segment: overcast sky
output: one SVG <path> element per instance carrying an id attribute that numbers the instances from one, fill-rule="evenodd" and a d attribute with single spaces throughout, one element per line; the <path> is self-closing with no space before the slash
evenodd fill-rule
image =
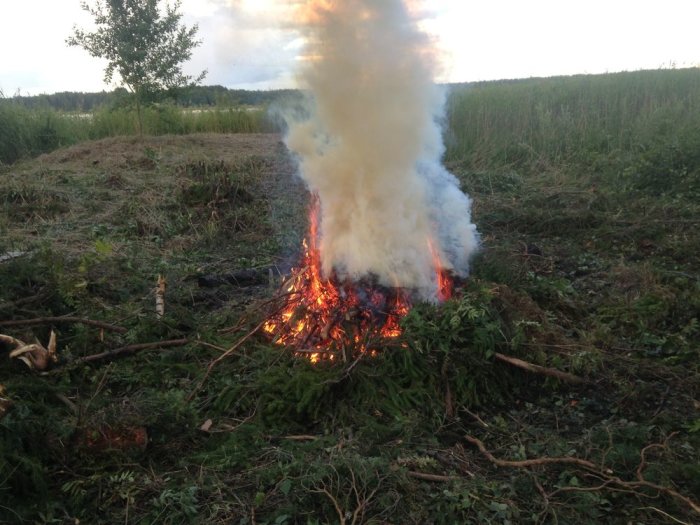
<path id="1" fill-rule="evenodd" d="M 622 71 L 675 66 L 684 67 L 700 65 L 700 0 L 410 0 L 410 4 L 419 4 L 424 29 L 434 35 L 442 57 L 440 81 L 469 81 Z M 294 87 L 295 58 L 302 52 L 303 42 L 290 21 L 289 0 L 182 0 L 182 10 L 187 24 L 199 23 L 199 37 L 203 42 L 184 69 L 191 74 L 208 69 L 204 85 L 218 84 L 235 88 L 260 89 Z M 116 87 L 102 83 L 104 62 L 91 58 L 83 49 L 66 47 L 65 40 L 74 25 L 89 29 L 92 18 L 80 9 L 80 0 L 0 0 L 0 87 L 5 95 L 51 93 L 59 91 L 97 91 Z"/>

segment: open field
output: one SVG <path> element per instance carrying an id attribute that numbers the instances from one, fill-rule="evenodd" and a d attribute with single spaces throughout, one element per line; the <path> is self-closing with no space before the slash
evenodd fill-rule
<path id="1" fill-rule="evenodd" d="M 553 132 L 525 116 L 520 130 L 509 120 L 518 107 L 543 107 L 574 88 L 542 80 L 540 87 L 495 86 L 478 112 L 473 99 L 450 99 L 447 163 L 474 200 L 474 220 L 483 236 L 483 248 L 457 298 L 439 307 L 419 304 L 405 320 L 403 339 L 370 360 L 314 366 L 278 348 L 254 331 L 271 307 L 279 277 L 293 262 L 305 229 L 306 196 L 278 134 L 200 134 L 92 139 L 0 169 L 0 333 L 45 344 L 55 329 L 60 362 L 43 375 L 8 357 L 9 344 L 0 348 L 0 523 L 232 523 L 251 524 L 402 523 L 697 523 L 700 479 L 700 134 L 681 113 L 665 128 L 618 124 L 620 112 L 584 132 L 582 121 L 594 122 L 602 100 L 620 100 L 603 76 L 582 93 L 598 93 L 580 106 L 570 126 L 552 114 Z M 572 384 L 516 368 L 495 357 L 498 353 L 580 376 L 584 384 Z M 697 87 L 669 80 L 679 72 L 668 72 L 664 90 L 676 100 L 697 100 Z M 165 316 L 157 318 L 153 291 L 159 274 L 166 277 Z M 468 136 L 478 113 L 491 131 L 480 139 Z M 620 129 L 607 143 L 588 139 L 607 126 Z M 101 326 L 45 318 L 61 315 L 108 323 Z M 233 282 L 224 276 L 245 270 L 250 280 Z M 650 109 L 663 104 L 648 94 Z M 166 341 L 162 347 L 133 346 Z M 643 110 L 626 109 L 629 119 Z"/>

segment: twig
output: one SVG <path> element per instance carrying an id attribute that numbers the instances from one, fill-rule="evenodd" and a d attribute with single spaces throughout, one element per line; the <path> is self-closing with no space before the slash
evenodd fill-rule
<path id="1" fill-rule="evenodd" d="M 228 350 L 227 349 L 221 346 L 210 343 L 197 339 L 197 340 L 190 341 L 194 344 L 195 344 L 216 350 L 221 352 L 225 352 Z"/>
<path id="2" fill-rule="evenodd" d="M 556 378 L 565 382 L 576 384 L 585 384 L 587 381 L 581 377 L 552 368 L 545 367 L 538 365 L 513 357 L 499 353 L 495 353 L 494 357 L 501 361 L 530 372 Z"/>
<path id="3" fill-rule="evenodd" d="M 462 408 L 466 413 L 476 420 L 479 424 L 485 428 L 489 428 L 489 425 L 480 418 L 478 414 L 472 412 L 468 409 L 464 408 Z"/>
<path id="4" fill-rule="evenodd" d="M 453 476 L 438 475 L 426 473 L 415 471 L 408 471 L 407 474 L 408 476 L 413 478 L 427 481 L 438 482 L 449 482 L 457 479 Z"/>
<path id="5" fill-rule="evenodd" d="M 237 420 L 235 425 L 230 425 L 226 423 L 219 423 L 218 427 L 221 429 L 208 430 L 209 433 L 213 433 L 232 432 L 236 430 L 241 426 L 247 423 L 255 417 L 257 409 L 254 409 L 252 413 L 243 419 Z"/>
<path id="6" fill-rule="evenodd" d="M 333 350 L 328 350 L 311 348 L 307 349 L 299 348 L 293 348 L 292 352 L 296 354 L 308 354 L 331 355 L 338 355 L 341 351 Z"/>
<path id="7" fill-rule="evenodd" d="M 691 525 L 690 523 L 682 521 L 667 513 L 662 510 L 652 506 L 648 506 L 650 507 L 642 507 L 638 510 L 652 510 L 659 513 L 664 516 L 673 521 L 681 525 Z"/>
<path id="8" fill-rule="evenodd" d="M 3 321 L 0 321 L 0 327 L 32 326 L 37 325 L 59 323 L 77 323 L 96 327 L 119 333 L 126 333 L 128 329 L 123 327 L 100 321 L 71 316 L 60 316 L 58 317 L 44 317 L 32 319 Z"/>
<path id="9" fill-rule="evenodd" d="M 315 441 L 319 439 L 318 436 L 310 435 L 287 435 L 289 436 L 284 436 L 283 439 L 287 440 L 300 442 L 309 441 Z"/>
<path id="10" fill-rule="evenodd" d="M 486 448 L 482 441 L 467 434 L 464 438 L 470 443 L 477 446 L 481 453 L 491 462 L 498 466 L 504 467 L 527 468 L 535 466 L 540 466 L 548 464 L 574 464 L 596 472 L 600 471 L 599 467 L 592 462 L 578 458 L 571 457 L 567 456 L 563 457 L 546 457 L 535 459 L 522 460 L 516 461 L 499 459 L 493 456 Z"/>
<path id="11" fill-rule="evenodd" d="M 177 339 L 173 340 L 159 341 L 150 343 L 134 344 L 121 347 L 100 353 L 79 358 L 73 361 L 72 364 L 77 364 L 105 359 L 149 349 L 163 348 L 183 346 L 191 342 L 187 339 Z"/>

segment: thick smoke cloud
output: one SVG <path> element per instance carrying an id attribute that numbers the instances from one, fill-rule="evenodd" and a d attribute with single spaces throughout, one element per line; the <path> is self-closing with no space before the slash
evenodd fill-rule
<path id="1" fill-rule="evenodd" d="M 435 265 L 437 256 L 442 266 L 461 275 L 468 274 L 470 257 L 478 246 L 476 230 L 470 219 L 470 199 L 459 190 L 457 180 L 440 165 L 443 146 L 439 120 L 443 111 L 444 93 L 433 81 L 435 74 L 431 40 L 418 29 L 405 4 L 400 0 L 317 0 L 300 5 L 299 14 L 307 44 L 300 73 L 301 82 L 310 94 L 309 118 L 291 121 L 286 141 L 289 148 L 298 155 L 301 174 L 311 190 L 318 193 L 321 203 L 320 246 L 323 269 L 327 276 L 334 270 L 340 278 L 358 279 L 374 274 L 382 284 L 415 289 L 423 299 L 435 299 L 437 287 Z"/>

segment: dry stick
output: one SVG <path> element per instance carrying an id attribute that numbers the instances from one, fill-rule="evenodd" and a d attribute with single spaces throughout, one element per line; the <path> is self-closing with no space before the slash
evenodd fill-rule
<path id="1" fill-rule="evenodd" d="M 438 475 L 414 471 L 408 471 L 407 474 L 408 476 L 413 478 L 427 481 L 438 482 L 449 482 L 458 478 L 451 476 Z"/>
<path id="2" fill-rule="evenodd" d="M 129 330 L 127 328 L 100 321 L 77 317 L 69 316 L 62 316 L 60 317 L 45 317 L 32 319 L 20 320 L 0 321 L 0 327 L 29 326 L 56 323 L 61 323 L 65 322 L 82 324 L 92 326 L 119 333 L 125 333 Z"/>
<path id="3" fill-rule="evenodd" d="M 210 343 L 197 339 L 197 340 L 190 341 L 194 344 L 195 344 L 219 351 L 220 352 L 226 352 L 227 350 L 226 348 Z"/>
<path id="4" fill-rule="evenodd" d="M 141 350 L 182 346 L 183 346 L 191 342 L 187 339 L 177 339 L 171 340 L 129 345 L 100 353 L 76 359 L 71 363 L 76 364 L 91 362 L 103 359 L 136 352 Z"/>
<path id="5" fill-rule="evenodd" d="M 574 384 L 585 384 L 587 381 L 581 377 L 555 369 L 541 366 L 516 358 L 499 353 L 495 353 L 494 357 L 501 361 L 530 372 L 556 378 L 563 381 Z"/>
<path id="6" fill-rule="evenodd" d="M 494 457 L 485 447 L 482 441 L 466 434 L 465 439 L 476 446 L 487 459 L 498 466 L 520 468 L 525 468 L 550 464 L 575 464 L 587 469 L 599 476 L 605 482 L 598 488 L 603 488 L 609 485 L 614 485 L 629 490 L 645 487 L 667 495 L 679 500 L 686 504 L 695 512 L 700 514 L 700 505 L 691 499 L 670 488 L 658 485 L 643 479 L 636 481 L 625 481 L 613 475 L 610 469 L 601 470 L 598 466 L 589 461 L 572 457 L 547 457 L 517 461 L 502 460 Z M 570 487 L 577 490 L 586 490 L 579 487 Z M 637 474 L 641 478 L 641 472 L 638 468 Z M 642 454 L 650 447 L 645 447 Z M 557 491 L 564 491 L 564 487 Z M 642 456 L 642 462 L 646 461 Z"/>
<path id="7" fill-rule="evenodd" d="M 524 468 L 549 464 L 575 464 L 596 472 L 600 472 L 599 466 L 589 461 L 578 458 L 570 457 L 547 457 L 535 459 L 523 460 L 515 461 L 498 459 L 491 454 L 486 448 L 482 441 L 467 434 L 464 438 L 470 443 L 476 445 L 482 454 L 493 463 L 498 466 L 507 467 Z"/>
<path id="8" fill-rule="evenodd" d="M 642 507 L 638 510 L 652 510 L 661 514 L 671 520 L 682 525 L 693 525 L 689 523 L 682 521 L 667 513 L 662 510 L 652 506 L 648 506 L 650 507 Z"/>

